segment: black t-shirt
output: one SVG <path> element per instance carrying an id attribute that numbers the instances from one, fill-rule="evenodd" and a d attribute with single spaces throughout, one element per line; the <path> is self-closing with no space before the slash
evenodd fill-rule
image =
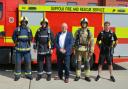
<path id="1" fill-rule="evenodd" d="M 112 46 L 113 41 L 116 41 L 117 39 L 117 37 L 115 33 L 111 31 L 107 32 L 106 31 L 102 31 L 102 33 L 101 31 L 97 38 L 98 43 L 100 41 L 101 41 L 101 45 L 102 44 L 109 47 Z"/>

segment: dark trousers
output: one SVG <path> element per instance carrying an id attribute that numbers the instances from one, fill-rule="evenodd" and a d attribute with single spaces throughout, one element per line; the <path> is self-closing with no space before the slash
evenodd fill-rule
<path id="1" fill-rule="evenodd" d="M 38 74 L 42 74 L 42 73 L 44 70 L 44 59 L 46 63 L 46 72 L 47 74 L 51 74 L 51 54 L 46 54 L 44 55 L 38 54 L 37 59 L 38 70 L 37 68 L 38 72 Z"/>
<path id="2" fill-rule="evenodd" d="M 57 57 L 58 61 L 57 59 L 58 69 L 58 75 L 59 77 L 63 77 L 63 68 L 65 71 L 65 78 L 69 78 L 70 64 L 70 55 L 66 55 L 59 52 L 58 54 L 57 52 Z"/>
<path id="3" fill-rule="evenodd" d="M 30 52 L 20 52 L 16 51 L 16 55 L 15 66 L 15 71 L 16 73 L 20 73 L 21 71 L 21 63 L 23 58 L 24 58 L 25 64 L 25 72 L 27 73 L 31 73 L 31 56 Z"/>

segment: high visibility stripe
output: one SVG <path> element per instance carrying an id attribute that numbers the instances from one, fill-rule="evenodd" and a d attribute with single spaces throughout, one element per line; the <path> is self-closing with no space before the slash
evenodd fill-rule
<path id="1" fill-rule="evenodd" d="M 35 37 L 35 35 L 37 31 L 40 26 L 41 25 L 35 26 L 36 25 L 32 26 L 29 26 L 32 32 L 33 37 Z"/>
<path id="2" fill-rule="evenodd" d="M 85 76 L 89 77 L 90 75 L 90 69 L 83 71 L 85 72 Z"/>
<path id="3" fill-rule="evenodd" d="M 38 36 L 41 37 L 48 37 L 48 35 L 44 35 L 42 36 Z"/>
<path id="4" fill-rule="evenodd" d="M 51 52 L 47 51 L 49 52 L 38 52 L 38 54 L 49 54 Z"/>
<path id="5" fill-rule="evenodd" d="M 48 74 L 52 74 L 52 72 L 45 72 Z"/>
<path id="6" fill-rule="evenodd" d="M 18 47 L 14 48 L 19 51 L 28 51 L 32 49 L 30 48 L 16 48 Z"/>
<path id="7" fill-rule="evenodd" d="M 94 45 L 96 42 L 97 38 L 94 38 Z"/>
<path id="8" fill-rule="evenodd" d="M 79 77 L 81 76 L 81 70 L 76 70 L 76 76 Z"/>
<path id="9" fill-rule="evenodd" d="M 13 43 L 12 37 L 4 37 L 4 42 L 7 43 Z"/>
<path id="10" fill-rule="evenodd" d="M 106 15 L 102 14 L 102 27 L 104 27 L 105 16 Z"/>
<path id="11" fill-rule="evenodd" d="M 24 35 L 22 36 L 18 36 L 18 38 L 27 38 L 29 37 Z"/>
<path id="12" fill-rule="evenodd" d="M 45 11 L 60 12 L 88 12 L 95 13 L 93 12 L 98 13 L 118 13 L 127 14 L 128 12 L 128 8 L 126 7 L 107 7 L 103 6 L 99 7 L 95 6 L 48 6 L 34 5 L 19 5 L 19 11 Z"/>
<path id="13" fill-rule="evenodd" d="M 20 11 L 18 12 L 19 18 L 18 16 L 19 21 L 18 25 L 20 26 L 20 24 L 21 12 Z"/>
<path id="14" fill-rule="evenodd" d="M 49 48 L 51 49 L 51 40 L 49 40 L 48 43 Z"/>
<path id="15" fill-rule="evenodd" d="M 42 72 L 38 72 L 39 75 L 42 75 L 44 73 Z"/>
<path id="16" fill-rule="evenodd" d="M 115 32 L 118 38 L 128 38 L 128 27 L 116 27 L 115 30 L 117 32 Z"/>
<path id="17" fill-rule="evenodd" d="M 0 25 L 0 32 L 4 31 L 4 25 Z"/>
<path id="18" fill-rule="evenodd" d="M 16 73 L 18 72 L 14 72 L 15 75 L 20 75 L 22 73 L 20 72 Z"/>
<path id="19" fill-rule="evenodd" d="M 32 74 L 31 72 L 25 72 L 25 75 Z"/>
<path id="20" fill-rule="evenodd" d="M 13 43 L 13 40 L 11 39 L 6 39 L 6 43 Z"/>

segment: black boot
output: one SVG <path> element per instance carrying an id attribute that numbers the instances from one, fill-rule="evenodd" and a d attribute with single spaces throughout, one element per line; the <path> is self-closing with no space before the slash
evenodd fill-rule
<path id="1" fill-rule="evenodd" d="M 89 82 L 91 81 L 90 77 L 85 77 L 85 80 Z"/>
<path id="2" fill-rule="evenodd" d="M 49 81 L 51 80 L 51 74 L 48 74 L 46 80 Z"/>
<path id="3" fill-rule="evenodd" d="M 18 81 L 20 79 L 20 75 L 15 75 L 14 81 Z"/>
<path id="4" fill-rule="evenodd" d="M 77 81 L 81 78 L 76 76 L 74 80 L 75 81 Z"/>
<path id="5" fill-rule="evenodd" d="M 114 82 L 115 82 L 115 80 L 114 76 L 110 76 L 110 80 Z"/>
<path id="6" fill-rule="evenodd" d="M 32 80 L 33 78 L 31 74 L 26 74 L 28 75 L 25 75 L 27 79 Z"/>
<path id="7" fill-rule="evenodd" d="M 101 78 L 98 74 L 97 77 L 96 76 L 95 81 L 97 81 Z"/>
<path id="8" fill-rule="evenodd" d="M 42 74 L 37 74 L 36 81 L 38 81 L 42 78 Z"/>

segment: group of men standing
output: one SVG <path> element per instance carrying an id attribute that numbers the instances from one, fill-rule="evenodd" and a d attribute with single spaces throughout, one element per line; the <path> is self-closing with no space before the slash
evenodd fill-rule
<path id="1" fill-rule="evenodd" d="M 78 29 L 75 34 L 73 39 L 73 36 L 71 32 L 68 32 L 68 27 L 67 23 L 62 23 L 61 30 L 61 31 L 57 33 L 56 37 L 54 37 L 53 33 L 49 27 L 48 20 L 45 18 L 43 18 L 40 23 L 41 27 L 38 29 L 34 38 L 34 44 L 33 48 L 38 51 L 37 52 L 37 64 L 38 66 L 37 71 L 38 71 L 36 79 L 37 81 L 41 79 L 43 74 L 44 68 L 44 61 L 45 59 L 46 67 L 46 73 L 47 75 L 46 80 L 49 81 L 51 80 L 52 69 L 51 68 L 51 54 L 53 53 L 53 49 L 56 48 L 57 59 L 58 73 L 58 77 L 55 77 L 55 80 L 64 80 L 65 84 L 69 82 L 70 68 L 70 57 L 72 53 L 72 48 L 74 49 L 73 51 L 74 55 L 76 55 L 77 62 L 76 71 L 76 76 L 74 80 L 74 81 L 78 81 L 80 79 L 81 75 L 81 69 L 82 59 L 84 59 L 84 68 L 85 80 L 90 82 L 91 81 L 90 76 L 90 64 L 89 62 L 94 52 L 94 39 L 92 35 L 92 34 L 88 28 L 88 22 L 87 18 L 82 18 L 80 22 L 81 28 Z M 22 17 L 20 22 L 21 24 L 14 32 L 12 37 L 15 44 L 16 55 L 15 64 L 15 76 L 14 80 L 16 81 L 20 79 L 21 73 L 21 64 L 22 58 L 24 58 L 25 64 L 25 77 L 31 80 L 33 79 L 31 72 L 31 53 L 30 55 L 32 37 L 32 33 L 30 29 L 27 25 L 28 24 L 28 20 L 26 17 Z M 116 45 L 117 43 L 117 38 L 114 32 L 111 31 L 109 27 L 110 26 L 110 22 L 105 22 L 104 24 L 105 26 L 98 36 L 97 40 L 96 44 L 97 43 L 100 49 L 100 56 L 99 61 L 98 74 L 95 80 L 98 81 L 100 78 L 100 73 L 102 69 L 102 66 L 106 58 L 106 60 L 109 66 L 110 74 L 110 78 L 114 83 L 115 81 L 115 80 L 112 74 L 112 67 L 113 49 Z M 63 75 L 63 70 L 65 71 Z"/>

